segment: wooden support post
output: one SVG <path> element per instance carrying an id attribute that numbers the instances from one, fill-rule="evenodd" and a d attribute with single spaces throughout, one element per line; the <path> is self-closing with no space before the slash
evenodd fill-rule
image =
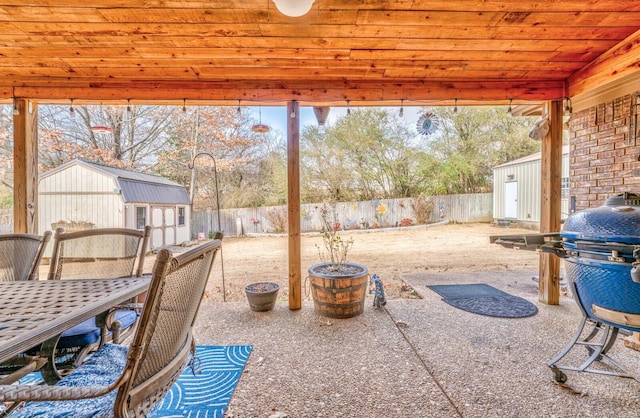
<path id="1" fill-rule="evenodd" d="M 14 136 L 14 233 L 37 233 L 37 204 L 38 170 L 37 121 L 37 104 L 24 99 L 16 99 L 15 104 L 19 113 L 13 116 Z"/>
<path id="2" fill-rule="evenodd" d="M 299 139 L 300 135 L 299 112 L 299 104 L 295 101 L 287 103 L 287 163 L 288 185 L 288 250 L 289 272 L 289 309 L 294 310 L 301 309 L 302 305 L 301 254 L 301 248 L 300 229 L 301 225 L 300 212 L 300 164 Z"/>
<path id="3" fill-rule="evenodd" d="M 550 128 L 542 143 L 541 160 L 541 208 L 540 233 L 560 232 L 561 224 L 561 187 L 562 165 L 562 122 L 563 110 L 561 101 L 553 101 L 546 104 L 547 114 L 550 120 Z M 539 301 L 546 304 L 555 305 L 559 304 L 560 288 L 560 259 L 552 254 L 541 252 L 539 264 Z"/>

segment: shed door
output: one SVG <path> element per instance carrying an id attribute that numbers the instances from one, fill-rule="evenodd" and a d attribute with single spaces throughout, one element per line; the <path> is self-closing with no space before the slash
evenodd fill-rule
<path id="1" fill-rule="evenodd" d="M 176 219 L 175 207 L 171 206 L 151 206 L 151 224 L 152 228 L 151 235 L 151 248 L 155 249 L 176 244 L 176 232 L 175 217 Z"/>
<path id="2" fill-rule="evenodd" d="M 506 182 L 504 186 L 504 217 L 506 218 L 517 219 L 518 211 L 518 184 L 517 180 L 512 182 Z"/>

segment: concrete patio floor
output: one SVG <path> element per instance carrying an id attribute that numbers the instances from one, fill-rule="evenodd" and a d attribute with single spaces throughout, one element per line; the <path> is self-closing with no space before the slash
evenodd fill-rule
<path id="1" fill-rule="evenodd" d="M 538 303 L 536 285 L 531 279 L 537 272 L 503 272 L 469 273 L 424 273 L 402 276 L 423 298 L 389 300 L 384 309 L 374 309 L 368 294 L 363 315 L 348 319 L 331 319 L 315 315 L 312 301 L 305 301 L 301 310 L 291 312 L 286 301 L 278 302 L 274 310 L 260 313 L 251 311 L 247 303 L 203 301 L 194 332 L 198 344 L 215 345 L 251 344 L 253 350 L 231 400 L 226 417 L 609 417 L 636 417 L 640 415 L 640 383 L 634 380 L 586 373 L 567 372 L 568 380 L 565 386 L 556 384 L 546 362 L 563 348 L 576 331 L 580 317 L 578 307 L 570 297 L 562 297 L 559 306 L 549 306 Z M 540 312 L 529 318 L 510 319 L 481 316 L 451 307 L 425 285 L 452 283 L 487 283 L 513 295 L 523 297 L 536 305 Z M 619 337 L 610 354 L 634 375 L 640 375 L 640 352 L 624 347 Z M 578 362 L 586 360 L 586 351 L 580 347 L 575 356 Z"/>

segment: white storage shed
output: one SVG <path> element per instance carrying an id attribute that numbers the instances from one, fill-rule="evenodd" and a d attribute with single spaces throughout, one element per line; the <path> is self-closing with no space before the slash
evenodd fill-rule
<path id="1" fill-rule="evenodd" d="M 539 152 L 493 167 L 493 216 L 495 220 L 516 221 L 523 226 L 539 227 L 541 204 L 541 153 Z M 570 207 L 568 195 L 569 187 L 569 145 L 564 145 L 562 152 L 562 185 L 561 218 L 564 219 L 569 215 Z"/>
<path id="2" fill-rule="evenodd" d="M 148 225 L 152 226 L 149 251 L 191 240 L 190 226 L 191 202 L 184 186 L 159 176 L 141 173 L 79 160 L 73 160 L 43 174 L 39 177 L 38 199 L 39 233 L 61 227 L 70 230 L 93 228 L 121 228 L 142 229 Z"/>

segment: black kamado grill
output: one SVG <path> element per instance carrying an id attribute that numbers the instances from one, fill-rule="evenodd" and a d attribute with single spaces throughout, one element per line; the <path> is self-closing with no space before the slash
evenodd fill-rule
<path id="1" fill-rule="evenodd" d="M 606 355 L 614 343 L 620 329 L 640 332 L 640 195 L 625 193 L 608 199 L 604 206 L 574 213 L 566 219 L 562 231 L 558 234 L 541 234 L 537 235 L 492 237 L 491 241 L 508 247 L 534 249 L 552 253 L 564 259 L 566 277 L 573 296 L 583 315 L 577 331 L 567 346 L 556 356 L 547 363 L 554 373 L 555 380 L 562 383 L 568 379 L 562 370 L 581 371 L 631 378 L 640 381 L 638 377 L 630 376 L 624 367 Z M 588 359 L 576 367 L 558 364 L 577 345 L 586 347 Z M 605 361 L 615 368 L 590 367 L 596 361 Z"/>

